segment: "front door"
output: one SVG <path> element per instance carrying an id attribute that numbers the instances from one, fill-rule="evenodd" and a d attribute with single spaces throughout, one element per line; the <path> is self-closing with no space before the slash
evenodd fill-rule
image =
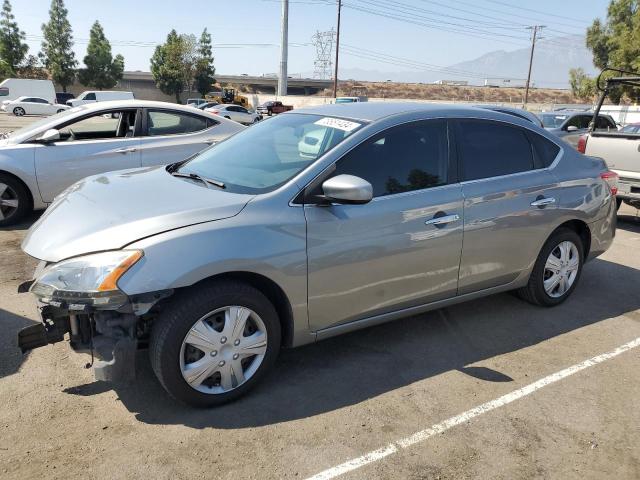
<path id="1" fill-rule="evenodd" d="M 549 168 L 561 150 L 556 144 L 530 130 L 500 122 L 484 120 L 461 120 L 457 122 L 456 135 L 460 165 L 460 176 L 464 201 L 464 248 L 460 266 L 459 295 L 508 284 L 531 267 L 559 215 L 560 189 L 554 176 Z"/>
<path id="2" fill-rule="evenodd" d="M 350 174 L 363 178 L 372 184 L 374 199 L 366 205 L 306 205 L 308 270 L 308 305 L 310 328 L 315 331 L 351 321 L 451 297 L 456 294 L 461 251 L 463 218 L 461 189 L 449 167 L 448 130 L 446 121 L 432 120 L 411 123 L 389 129 L 364 142 L 338 161 L 333 175 Z"/>
<path id="3" fill-rule="evenodd" d="M 73 183 L 88 176 L 111 171 L 140 167 L 139 138 L 135 137 L 136 109 L 102 112 L 59 127 L 60 141 L 35 146 L 35 165 L 38 184 L 43 202 L 50 203 L 56 195 Z"/>

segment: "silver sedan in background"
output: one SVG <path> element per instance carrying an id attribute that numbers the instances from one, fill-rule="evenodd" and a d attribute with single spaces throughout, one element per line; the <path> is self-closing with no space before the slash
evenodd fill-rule
<path id="1" fill-rule="evenodd" d="M 241 124 L 189 107 L 169 103 L 132 100 L 93 103 L 73 108 L 8 134 L 0 142 L 0 226 L 17 223 L 28 211 L 43 209 L 62 191 L 75 182 L 87 176 L 122 169 L 166 164 L 182 160 L 243 129 Z"/>

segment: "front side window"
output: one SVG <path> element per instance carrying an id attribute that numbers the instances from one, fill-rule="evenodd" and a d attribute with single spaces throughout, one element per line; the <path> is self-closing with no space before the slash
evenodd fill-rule
<path id="1" fill-rule="evenodd" d="M 416 122 L 394 127 L 378 134 L 357 147 L 336 163 L 336 169 L 333 175 L 347 174 L 366 179 L 373 187 L 373 196 L 377 197 L 433 187 L 448 183 L 448 147 L 447 126 L 445 121 L 433 120 Z"/>
<path id="2" fill-rule="evenodd" d="M 596 119 L 596 129 L 604 129 L 602 130 L 616 129 L 615 125 L 609 118 L 600 116 Z"/>
<path id="3" fill-rule="evenodd" d="M 149 136 L 155 136 L 184 134 L 196 132 L 206 129 L 208 124 L 206 118 L 177 112 L 161 111 L 150 110 L 147 114 L 147 127 Z"/>
<path id="4" fill-rule="evenodd" d="M 96 100 L 96 94 L 94 93 L 89 93 L 84 96 L 83 100 Z"/>
<path id="5" fill-rule="evenodd" d="M 457 134 L 458 154 L 461 162 L 462 176 L 463 181 L 474 180 L 500 176 L 527 171 L 534 168 L 533 158 L 531 145 L 523 129 L 503 123 L 490 121 L 470 120 L 459 120 L 457 124 Z"/>
<path id="6" fill-rule="evenodd" d="M 590 122 L 592 117 L 587 115 L 577 115 L 568 120 L 564 128 L 566 130 L 568 127 L 573 126 L 577 127 L 579 129 L 584 129 L 588 128 Z"/>
<path id="7" fill-rule="evenodd" d="M 135 130 L 136 110 L 131 110 L 113 111 L 107 113 L 103 112 L 78 120 L 59 129 L 61 141 L 76 141 L 106 139 L 133 137 Z"/>
<path id="8" fill-rule="evenodd" d="M 195 173 L 203 177 L 217 180 L 224 183 L 227 191 L 241 193 L 263 193 L 271 191 L 285 183 L 303 170 L 362 126 L 361 122 L 309 114 L 290 114 L 275 117 L 267 122 L 261 122 L 228 138 L 224 141 L 202 152 L 178 169 L 183 173 Z"/>

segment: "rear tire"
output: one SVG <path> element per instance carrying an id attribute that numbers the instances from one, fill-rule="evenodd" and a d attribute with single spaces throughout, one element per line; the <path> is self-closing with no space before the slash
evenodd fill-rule
<path id="1" fill-rule="evenodd" d="M 160 314 L 152 327 L 149 349 L 151 364 L 158 379 L 167 392 L 177 400 L 196 407 L 211 407 L 231 401 L 243 395 L 257 384 L 273 366 L 279 352 L 281 339 L 281 328 L 277 313 L 270 301 L 256 288 L 241 282 L 228 280 L 224 281 L 211 281 L 176 294 Z M 246 322 L 248 331 L 243 327 L 236 337 L 226 331 L 231 308 L 249 313 Z M 247 344 L 253 342 L 256 334 L 261 343 L 257 350 L 248 350 Z M 228 385 L 224 385 L 223 374 L 232 379 Z M 192 371 L 205 363 L 201 374 Z M 203 333 L 206 338 L 203 345 L 196 345 L 202 338 Z M 194 331 L 196 339 L 194 344 L 191 340 Z M 230 321 L 229 328 L 235 326 Z M 239 361 L 237 351 L 241 354 Z"/>
<path id="2" fill-rule="evenodd" d="M 565 301 L 572 293 L 578 283 L 582 271 L 584 260 L 584 249 L 582 241 L 576 232 L 567 228 L 560 228 L 553 233 L 542 248 L 534 266 L 527 285 L 516 292 L 521 299 L 533 304 L 548 307 L 557 305 Z"/>
<path id="3" fill-rule="evenodd" d="M 17 223 L 23 219 L 25 215 L 31 211 L 31 198 L 29 192 L 21 182 L 10 176 L 0 173 L 0 227 L 12 225 Z"/>
<path id="4" fill-rule="evenodd" d="M 60 113 L 65 111 L 65 109 L 58 109 L 56 113 Z"/>

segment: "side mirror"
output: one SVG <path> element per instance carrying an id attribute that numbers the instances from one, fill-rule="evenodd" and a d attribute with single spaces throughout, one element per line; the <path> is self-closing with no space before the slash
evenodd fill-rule
<path id="1" fill-rule="evenodd" d="M 577 126 L 572 125 L 567 127 L 567 132 L 574 132 L 579 130 Z"/>
<path id="2" fill-rule="evenodd" d="M 47 129 L 41 136 L 36 139 L 36 141 L 43 143 L 51 143 L 60 140 L 60 132 L 56 129 Z"/>
<path id="3" fill-rule="evenodd" d="M 322 185 L 324 196 L 327 201 L 343 204 L 365 204 L 371 201 L 373 197 L 373 192 L 372 185 L 362 178 L 350 175 L 343 174 L 326 180 Z"/>

